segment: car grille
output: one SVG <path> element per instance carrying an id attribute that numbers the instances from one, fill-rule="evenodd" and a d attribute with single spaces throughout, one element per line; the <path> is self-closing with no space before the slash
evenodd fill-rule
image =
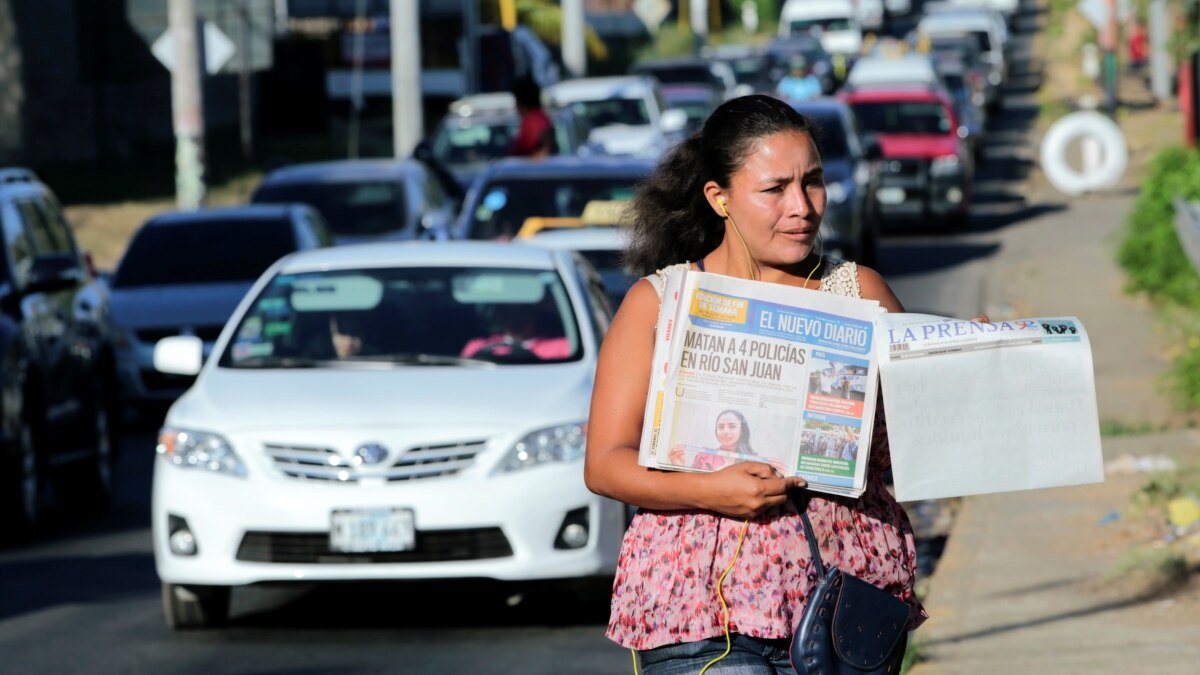
<path id="1" fill-rule="evenodd" d="M 181 335 L 182 327 L 172 327 L 168 328 L 147 328 L 134 330 L 139 341 L 153 345 L 163 338 Z M 190 327 L 190 333 L 207 343 L 215 342 L 223 329 L 223 325 L 215 325 L 211 326 L 200 326 Z"/>
<path id="2" fill-rule="evenodd" d="M 883 172 L 881 174 L 881 184 L 885 186 L 894 187 L 919 188 L 924 187 L 927 181 L 928 161 L 919 159 L 892 159 L 882 161 Z"/>
<path id="3" fill-rule="evenodd" d="M 332 448 L 309 447 L 278 443 L 266 443 L 263 448 L 275 465 L 286 476 L 297 479 L 352 483 L 367 479 L 383 479 L 389 482 L 440 477 L 456 474 L 472 466 L 477 455 L 486 448 L 487 440 L 474 440 L 465 442 L 413 447 L 400 454 L 391 465 L 369 466 L 355 463 Z"/>
<path id="4" fill-rule="evenodd" d="M 415 535 L 415 548 L 409 551 L 352 553 L 330 551 L 328 533 L 309 533 L 247 532 L 240 543 L 236 558 L 244 562 L 335 564 L 358 563 L 410 563 L 476 560 L 508 557 L 514 555 L 511 546 L 499 527 L 473 529 L 417 531 Z"/>

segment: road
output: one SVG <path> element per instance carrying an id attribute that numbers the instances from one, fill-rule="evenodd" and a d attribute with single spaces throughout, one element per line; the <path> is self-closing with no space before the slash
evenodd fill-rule
<path id="1" fill-rule="evenodd" d="M 571 673 L 622 674 L 630 672 L 630 656 L 603 638 L 606 604 L 533 590 L 513 605 L 508 601 L 522 589 L 436 585 L 340 585 L 316 589 L 297 587 L 240 590 L 234 595 L 231 626 L 217 631 L 174 633 L 165 626 L 150 544 L 149 500 L 154 438 L 150 429 L 128 436 L 123 444 L 117 499 L 110 513 L 85 519 L 58 517 L 35 541 L 0 548 L 0 669 L 13 673 L 331 674 L 336 673 Z M 987 309 L 981 306 L 987 261 L 1003 245 L 1006 227 L 1041 212 L 1042 207 L 1025 203 L 1021 186 L 1031 165 L 1027 134 L 1038 113 L 1033 97 L 1040 80 L 1029 58 L 1029 30 L 1019 33 L 1004 114 L 995 117 L 976 185 L 976 210 L 968 231 L 953 236 L 938 232 L 885 232 L 879 268 L 909 310 L 965 317 Z M 1021 22 L 1032 26 L 1033 16 L 1026 14 Z"/>

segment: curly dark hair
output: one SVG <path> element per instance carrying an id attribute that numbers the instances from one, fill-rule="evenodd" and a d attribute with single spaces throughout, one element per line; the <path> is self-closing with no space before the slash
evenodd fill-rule
<path id="1" fill-rule="evenodd" d="M 725 230 L 723 220 L 713 212 L 705 198 L 702 186 L 711 179 L 725 188 L 760 139 L 783 132 L 813 133 L 811 122 L 785 101 L 766 95 L 756 94 L 727 100 L 711 114 L 700 131 L 674 147 L 657 166 L 652 174 L 639 188 L 629 207 L 629 243 L 624 255 L 624 263 L 635 275 L 647 275 L 670 264 L 698 260 L 713 250 L 722 242 Z"/>

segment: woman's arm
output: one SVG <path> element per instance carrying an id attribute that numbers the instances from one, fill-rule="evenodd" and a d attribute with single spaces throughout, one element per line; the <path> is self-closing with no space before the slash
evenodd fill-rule
<path id="1" fill-rule="evenodd" d="M 650 374 L 659 301 L 656 292 L 648 282 L 640 281 L 629 291 L 601 347 L 589 419 L 584 479 L 589 489 L 598 494 L 647 509 L 664 510 L 704 509 L 735 517 L 750 517 L 786 502 L 788 489 L 805 485 L 799 477 L 779 478 L 771 467 L 761 462 L 739 462 L 714 473 L 694 473 L 652 470 L 638 465 L 638 454 Z"/>

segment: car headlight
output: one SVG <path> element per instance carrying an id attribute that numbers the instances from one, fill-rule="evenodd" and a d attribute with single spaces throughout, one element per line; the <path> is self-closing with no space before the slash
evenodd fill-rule
<path id="1" fill-rule="evenodd" d="M 932 175 L 946 175 L 958 172 L 960 168 L 960 163 L 957 156 L 946 156 L 934 158 L 930 167 L 930 171 Z"/>
<path id="2" fill-rule="evenodd" d="M 506 472 L 518 471 L 546 463 L 573 461 L 583 457 L 586 444 L 586 422 L 579 422 L 551 427 L 532 431 L 520 439 L 514 444 L 501 466 L 501 471 Z"/>
<path id="3" fill-rule="evenodd" d="M 846 201 L 849 192 L 843 184 L 839 182 L 826 183 L 827 201 L 831 203 L 841 203 Z"/>
<path id="4" fill-rule="evenodd" d="M 177 467 L 200 469 L 242 477 L 246 474 L 245 465 L 227 440 L 217 434 L 172 428 L 163 428 L 159 433 L 156 453 Z"/>

